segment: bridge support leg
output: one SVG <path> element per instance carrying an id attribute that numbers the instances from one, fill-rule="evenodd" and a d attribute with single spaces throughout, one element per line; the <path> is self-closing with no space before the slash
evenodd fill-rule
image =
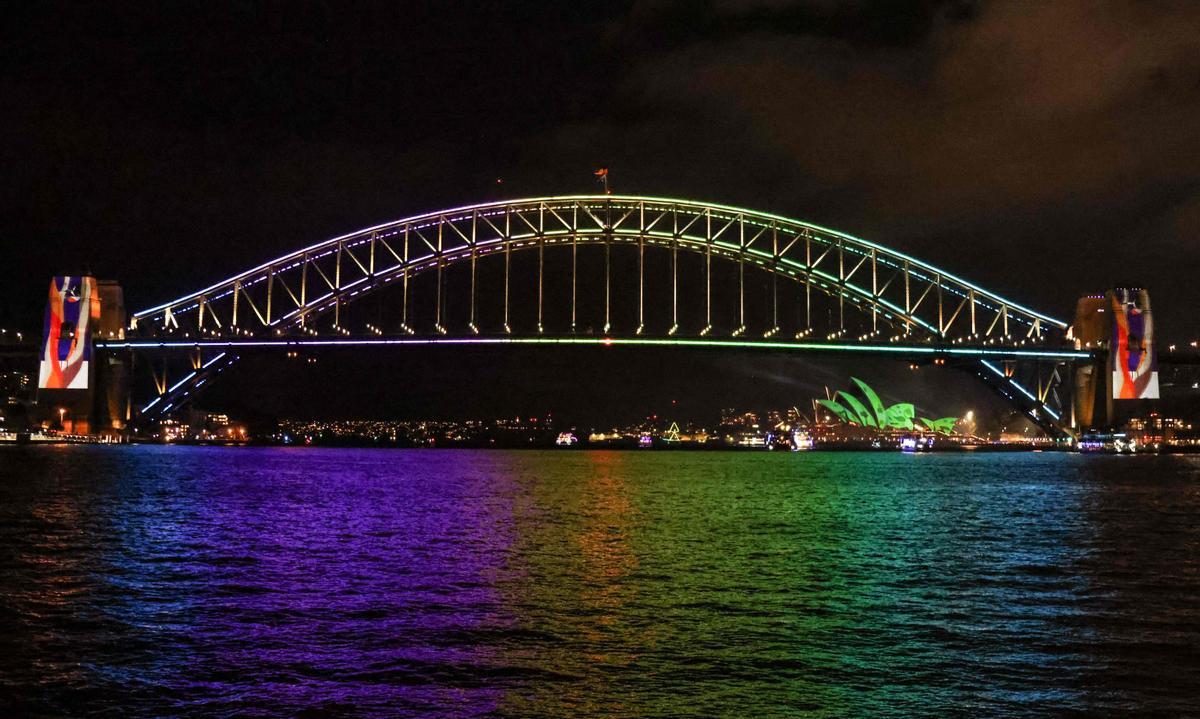
<path id="1" fill-rule="evenodd" d="M 911 317 L 912 313 L 911 298 L 911 281 L 910 264 L 907 258 L 904 262 L 903 270 L 904 274 L 905 320 L 904 334 L 907 336 L 911 331 Z"/>
<path id="2" fill-rule="evenodd" d="M 578 241 L 577 236 L 572 236 L 572 243 L 571 283 L 571 323 L 570 330 L 573 335 L 577 330 L 577 257 Z"/>
<path id="3" fill-rule="evenodd" d="M 878 317 L 879 295 L 878 284 L 877 261 L 877 251 L 873 248 L 871 252 L 872 290 L 872 336 L 878 335 Z"/>
<path id="4" fill-rule="evenodd" d="M 407 268 L 402 271 L 402 315 L 401 330 L 408 335 L 413 333 L 408 323 L 409 309 L 409 272 Z"/>
<path id="5" fill-rule="evenodd" d="M 843 241 L 840 237 L 837 242 L 838 256 L 838 284 L 839 288 L 838 295 L 839 325 L 837 336 L 840 337 L 845 334 L 845 279 L 844 252 L 844 245 Z"/>
<path id="6" fill-rule="evenodd" d="M 638 299 L 638 325 L 636 331 L 638 335 L 642 334 L 644 329 L 644 238 L 639 238 L 639 253 L 638 266 L 639 276 Z"/>
<path id="7" fill-rule="evenodd" d="M 474 334 L 478 334 L 479 330 L 477 322 L 477 249 L 474 243 L 474 230 L 473 233 L 473 242 L 471 250 L 470 271 L 470 313 L 469 330 Z"/>
<path id="8" fill-rule="evenodd" d="M 672 280 L 672 325 L 668 332 L 668 336 L 673 336 L 677 333 L 679 328 L 678 315 L 678 247 L 677 240 L 673 238 L 672 241 L 671 258 Z"/>
<path id="9" fill-rule="evenodd" d="M 537 324 L 537 333 L 542 334 L 544 330 L 543 316 L 544 284 L 544 248 L 545 244 L 544 239 L 539 239 L 538 250 L 538 301 Z"/>
<path id="10" fill-rule="evenodd" d="M 702 336 L 706 336 L 712 331 L 711 308 L 711 268 L 712 246 L 710 241 L 707 245 L 705 263 L 705 313 L 706 323 L 700 334 Z"/>
<path id="11" fill-rule="evenodd" d="M 811 333 L 812 328 L 811 317 L 811 277 L 812 257 L 811 234 L 805 231 L 805 264 L 806 272 L 803 279 L 804 285 L 804 329 L 796 333 L 797 338 L 807 337 Z"/>
<path id="12" fill-rule="evenodd" d="M 739 252 L 738 268 L 739 276 L 738 322 L 738 326 L 732 335 L 736 337 L 741 336 L 746 332 L 745 315 L 744 276 L 745 265 L 743 253 Z"/>
<path id="13" fill-rule="evenodd" d="M 765 336 L 770 337 L 776 335 L 779 331 L 778 304 L 778 272 L 771 272 L 772 286 L 772 326 Z"/>
<path id="14" fill-rule="evenodd" d="M 504 311 L 503 315 L 504 319 L 503 328 L 505 333 L 511 333 L 510 316 L 510 281 L 511 259 L 511 244 L 506 242 L 505 249 L 504 286 Z"/>
<path id="15" fill-rule="evenodd" d="M 443 292 L 443 263 L 439 257 L 437 264 L 436 276 L 435 309 L 435 331 L 439 334 L 447 334 L 442 322 Z"/>
<path id="16" fill-rule="evenodd" d="M 604 245 L 605 251 L 605 316 L 604 333 L 609 333 L 611 329 L 611 287 L 610 240 L 606 234 Z"/>
<path id="17" fill-rule="evenodd" d="M 1026 417 L 1052 437 L 1058 439 L 1071 436 L 1073 423 L 1070 379 L 1073 375 L 1070 367 L 1060 362 L 1051 363 L 1047 373 L 1044 360 L 1006 360 L 998 364 L 993 361 L 981 359 L 961 367 L 970 367 L 981 380 L 1005 399 Z"/>

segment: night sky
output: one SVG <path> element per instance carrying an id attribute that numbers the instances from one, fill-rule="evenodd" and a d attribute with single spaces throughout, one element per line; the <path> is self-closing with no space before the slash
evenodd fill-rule
<path id="1" fill-rule="evenodd" d="M 130 309 L 148 307 L 319 239 L 418 212 L 500 198 L 596 191 L 592 170 L 608 166 L 616 192 L 702 199 L 774 212 L 833 227 L 906 251 L 1050 315 L 1070 319 L 1076 297 L 1122 283 L 1150 287 L 1160 336 L 1185 341 L 1200 335 L 1193 310 L 1200 300 L 1200 2 L 953 2 L 787 1 L 663 2 L 546 3 L 541 11 L 518 11 L 514 3 L 392 3 L 365 10 L 348 4 L 11 3 L 0 26 L 0 264 L 4 271 L 0 326 L 37 329 L 49 276 L 85 271 L 122 281 Z M 303 381 L 263 366 L 236 370 L 226 392 L 263 389 L 255 404 L 285 413 L 381 414 L 585 411 L 599 399 L 577 379 L 583 372 L 652 407 L 701 386 L 721 386 L 696 413 L 720 402 L 802 402 L 811 389 L 855 371 L 887 387 L 895 369 L 737 356 L 557 357 L 532 380 L 515 355 L 427 353 L 423 358 L 329 358 L 338 368 L 307 380 L 327 396 L 317 405 L 283 401 L 271 388 Z M 365 368 L 382 384 L 403 375 L 404 388 L 361 397 Z M 947 399 L 933 409 L 955 412 L 968 400 Z M 463 378 L 502 379 L 500 392 Z M 415 377 L 445 375 L 435 390 Z"/>

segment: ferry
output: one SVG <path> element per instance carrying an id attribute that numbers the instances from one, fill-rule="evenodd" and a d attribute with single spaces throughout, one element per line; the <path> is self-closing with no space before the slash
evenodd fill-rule
<path id="1" fill-rule="evenodd" d="M 556 439 L 556 445 L 562 447 L 573 447 L 578 443 L 578 439 L 572 432 L 561 432 Z"/>
<path id="2" fill-rule="evenodd" d="M 1078 450 L 1082 453 L 1129 454 L 1137 454 L 1139 446 L 1135 438 L 1130 438 L 1124 433 L 1112 433 L 1088 432 L 1081 437 L 1077 445 Z"/>
<path id="3" fill-rule="evenodd" d="M 901 452 L 909 453 L 922 452 L 931 450 L 934 441 L 932 437 L 910 435 L 901 438 L 899 447 Z"/>
<path id="4" fill-rule="evenodd" d="M 807 432 L 798 430 L 793 432 L 792 437 L 792 444 L 791 448 L 793 452 L 802 451 L 808 451 L 814 449 L 814 441 L 811 435 Z"/>

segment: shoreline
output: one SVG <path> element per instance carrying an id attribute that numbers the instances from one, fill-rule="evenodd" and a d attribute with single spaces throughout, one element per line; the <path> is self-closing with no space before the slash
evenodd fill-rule
<path id="1" fill-rule="evenodd" d="M 0 441 L 0 447 L 75 446 L 164 446 L 314 449 L 363 449 L 437 451 L 473 450 L 512 451 L 554 451 L 561 452 L 598 451 L 644 453 L 654 452 L 711 453 L 744 453 L 793 454 L 797 455 L 831 453 L 892 454 L 926 454 L 1063 453 L 1109 455 L 1200 455 L 1200 448 L 1186 447 L 1172 447 L 1128 453 L 1098 451 L 1084 452 L 1072 447 L 1055 446 L 1007 445 L 942 446 L 908 453 L 897 448 L 877 448 L 857 446 L 831 446 L 793 452 L 785 448 L 767 449 L 761 447 L 701 446 L 662 446 L 642 447 L 618 444 L 562 447 L 551 444 L 527 444 L 505 445 L 492 444 L 406 445 L 373 443 L 293 444 L 258 442 L 185 441 L 165 442 L 143 441 L 90 441 L 73 438 L 60 440 L 46 439 L 26 442 Z"/>

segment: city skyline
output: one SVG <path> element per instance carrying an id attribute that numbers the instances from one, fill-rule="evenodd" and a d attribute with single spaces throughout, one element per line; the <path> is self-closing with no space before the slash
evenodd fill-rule
<path id="1" fill-rule="evenodd" d="M 1195 337 L 1196 284 L 1185 280 L 1198 252 L 1193 238 L 1197 143 L 1177 130 L 1200 111 L 1180 80 L 1192 66 L 1186 31 L 1200 14 L 1184 6 L 1153 16 L 1121 3 L 1106 3 L 1075 33 L 1073 51 L 1095 62 L 1063 63 L 1042 21 L 1069 22 L 1076 9 L 1064 3 L 1023 16 L 995 3 L 934 3 L 905 10 L 860 6 L 718 4 L 700 9 L 667 3 L 654 9 L 618 5 L 525 18 L 488 11 L 467 15 L 427 8 L 402 22 L 352 13 L 345 21 L 363 25 L 356 44 L 324 43 L 320 11 L 299 12 L 274 32 L 257 33 L 255 15 L 165 16 L 137 7 L 103 18 L 114 32 L 91 37 L 87 9 L 24 6 L 7 76 L 19 111 L 4 120 L 11 134 L 30 141 L 6 145 L 14 172 L 6 176 L 0 225 L 15 275 L 0 306 L 0 324 L 36 332 L 44 280 L 51 274 L 87 271 L 122 283 L 130 308 L 148 306 L 294 248 L 406 214 L 500 198 L 599 191 L 597 167 L 615 191 L 688 197 L 776 212 L 838 228 L 919 256 L 1056 317 L 1070 317 L 1076 297 L 1132 282 L 1150 286 L 1162 339 L 1183 342 Z M 722 358 L 654 358 L 699 382 L 729 368 Z M 1106 33 L 1120 26 L 1125 35 L 1123 71 L 1092 82 L 1090 67 L 1106 67 Z M 459 405 L 480 394 L 466 369 L 444 385 L 440 400 Z M 350 361 L 321 388 L 353 390 L 362 367 Z M 1078 112 L 1095 115 L 1088 143 L 1061 131 Z M 401 52 L 374 28 L 419 27 L 444 29 L 404 35 Z M 896 138 L 899 128 L 927 137 L 938 154 Z M 545 379 L 560 388 L 574 376 L 560 361 Z M 777 56 L 776 86 L 752 79 Z M 128 40 L 144 25 L 153 31 L 127 56 Z M 994 69 L 981 66 L 989 42 L 999 42 Z M 724 373 L 752 397 L 755 380 Z M 630 385 L 638 368 L 632 361 L 615 382 Z M 619 59 L 630 67 L 619 79 L 604 71 Z M 796 129 L 773 126 L 770 117 L 794 117 Z M 495 73 L 485 80 L 463 70 L 486 65 Z M 1025 62 L 1042 82 L 1021 84 Z M 436 39 L 449 33 L 461 41 L 447 49 Z M 799 140 L 805 133 L 824 139 L 819 148 Z M 423 357 L 396 360 L 387 375 Z M 968 69 L 991 82 L 964 83 Z M 1137 182 L 1138 193 L 1123 191 L 1122 177 Z M 1107 147 L 1112 167 L 1094 165 Z M 894 90 L 870 94 L 887 77 Z M 1046 97 L 1037 115 L 1022 109 Z M 526 109 L 544 108 L 531 126 Z M 850 142 L 860 153 L 833 152 Z M 569 54 L 558 38 L 575 40 Z"/>

